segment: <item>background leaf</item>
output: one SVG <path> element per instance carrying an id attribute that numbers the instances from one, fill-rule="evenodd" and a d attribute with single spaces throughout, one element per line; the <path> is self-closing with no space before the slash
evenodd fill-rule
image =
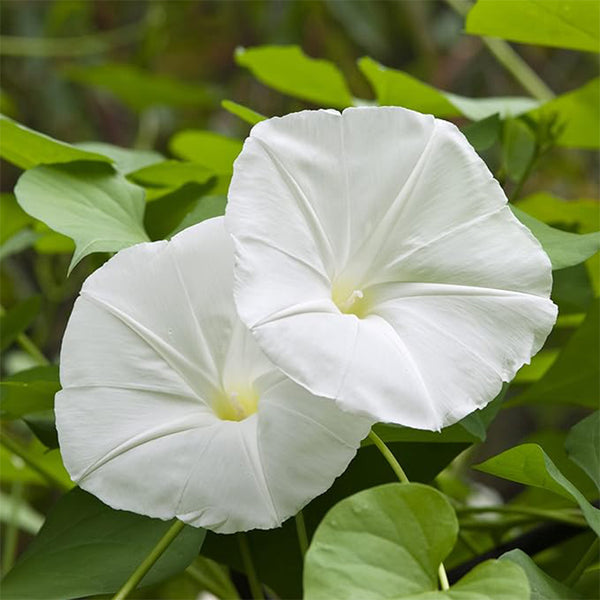
<path id="1" fill-rule="evenodd" d="M 4 379 L 0 384 L 0 411 L 2 418 L 13 419 L 32 413 L 53 409 L 54 405 L 54 396 L 60 390 L 59 373 L 58 365 L 36 367 L 15 374 Z"/>
<path id="2" fill-rule="evenodd" d="M 585 497 L 558 469 L 540 446 L 536 444 L 522 444 L 493 457 L 474 467 L 478 470 L 512 481 L 541 488 L 555 493 L 577 503 L 581 509 L 586 520 L 593 530 L 600 536 L 600 510 L 592 506 Z"/>
<path id="3" fill-rule="evenodd" d="M 266 85 L 278 91 L 326 108 L 344 108 L 353 104 L 352 97 L 344 78 L 335 65 L 325 60 L 309 58 L 298 46 L 262 46 L 254 48 L 237 48 L 235 56 L 238 65 L 248 68 L 257 79 Z"/>
<path id="4" fill-rule="evenodd" d="M 586 234 L 577 234 L 563 231 L 547 225 L 512 205 L 511 209 L 515 215 L 534 235 L 539 241 L 552 262 L 552 268 L 556 270 L 576 265 L 583 262 L 600 250 L 600 231 Z"/>
<path id="5" fill-rule="evenodd" d="M 600 491 L 600 410 L 593 413 L 572 427 L 565 441 L 565 446 L 568 454 L 572 461 L 582 468 L 595 483 Z"/>
<path id="6" fill-rule="evenodd" d="M 114 252 L 126 247 L 149 240 L 142 225 L 145 206 L 144 193 L 142 189 L 128 182 L 123 176 L 100 164 L 88 163 L 74 163 L 69 165 L 39 166 L 24 173 L 19 180 L 15 189 L 18 202 L 26 212 L 42 221 L 56 231 L 72 238 L 77 246 L 71 261 L 70 270 L 85 256 L 94 252 Z"/>
<path id="7" fill-rule="evenodd" d="M 508 2 L 504 0 L 478 0 L 467 16 L 466 31 L 473 34 L 497 37 L 513 41 L 531 44 L 575 49 L 594 52 L 600 51 L 600 4 L 594 1 L 566 0 L 523 0 Z"/>
<path id="8" fill-rule="evenodd" d="M 248 124 L 253 125 L 267 118 L 263 115 L 247 107 L 235 102 L 228 100 L 223 100 L 221 103 L 222 107 L 229 112 L 237 116 Z"/>
<path id="9" fill-rule="evenodd" d="M 0 114 L 0 157 L 23 169 L 28 169 L 37 165 L 46 164 L 66 163 L 74 161 L 93 161 L 110 162 L 109 158 L 95 152 L 89 152 L 75 147 L 35 131 L 5 117 Z"/>
<path id="10" fill-rule="evenodd" d="M 4 350 L 10 346 L 16 339 L 16 338 L 28 328 L 37 316 L 40 310 L 41 304 L 41 296 L 31 296 L 10 309 L 0 316 L 0 330 L 2 333 L 0 341 L 0 350 Z"/>
<path id="11" fill-rule="evenodd" d="M 118 590 L 173 523 L 110 508 L 79 488 L 75 488 L 59 500 L 50 512 L 42 529 L 3 581 L 3 596 L 16 600 L 66 600 L 94 594 L 109 593 Z M 186 526 L 143 579 L 140 585 L 149 585 L 181 571 L 191 562 L 201 547 L 205 534 L 204 530 Z"/>
<path id="12" fill-rule="evenodd" d="M 528 555 L 518 549 L 516 549 L 501 555 L 500 561 L 509 561 L 520 566 L 525 573 L 529 582 L 531 593 L 530 600 L 579 600 L 582 596 L 558 581 L 552 578 L 542 571 Z"/>
<path id="13" fill-rule="evenodd" d="M 175 135 L 169 142 L 169 146 L 172 153 L 180 158 L 196 163 L 217 174 L 231 174 L 233 170 L 233 163 L 242 149 L 242 141 L 224 136 L 210 131 L 192 130 L 183 130 Z"/>

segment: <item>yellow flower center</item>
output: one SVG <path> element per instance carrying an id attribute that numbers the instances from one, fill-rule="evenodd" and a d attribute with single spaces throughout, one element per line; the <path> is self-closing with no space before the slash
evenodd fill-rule
<path id="1" fill-rule="evenodd" d="M 353 314 L 360 318 L 364 318 L 368 313 L 370 307 L 370 303 L 363 290 L 355 288 L 354 286 L 346 284 L 342 282 L 335 282 L 332 287 L 332 299 L 342 313 L 349 314 Z"/>
<path id="2" fill-rule="evenodd" d="M 259 396 L 255 389 L 251 385 L 241 387 L 231 390 L 223 391 L 216 396 L 212 404 L 216 416 L 223 420 L 236 421 L 242 421 L 257 411 Z"/>

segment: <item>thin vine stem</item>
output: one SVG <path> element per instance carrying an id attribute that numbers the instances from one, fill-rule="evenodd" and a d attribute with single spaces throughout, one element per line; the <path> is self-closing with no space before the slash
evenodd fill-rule
<path id="1" fill-rule="evenodd" d="M 368 436 L 381 453 L 391 467 L 401 483 L 409 483 L 409 480 L 401 466 L 393 454 L 377 434 L 372 429 Z"/>
<path id="2" fill-rule="evenodd" d="M 401 483 L 410 483 L 409 480 L 401 466 L 393 454 L 382 439 L 372 430 L 371 430 L 368 437 L 369 437 L 389 464 Z M 443 563 L 440 563 L 438 570 L 438 576 L 440 583 L 441 589 L 445 590 L 449 589 L 449 585 L 447 575 Z"/>
<path id="3" fill-rule="evenodd" d="M 6 574 L 12 567 L 16 556 L 19 536 L 18 529 L 18 518 L 21 507 L 21 503 L 23 499 L 23 482 L 16 481 L 12 484 L 10 496 L 11 497 L 10 516 L 10 520 L 6 526 L 2 551 L 2 574 Z"/>
<path id="4" fill-rule="evenodd" d="M 577 512 L 570 514 L 566 511 L 537 509 L 532 507 L 520 506 L 513 506 L 502 505 L 498 506 L 468 507 L 462 507 L 455 509 L 458 515 L 484 514 L 489 513 L 499 513 L 521 515 L 536 517 L 541 520 L 562 522 L 568 524 L 577 525 L 581 525 L 581 519 L 577 518 Z"/>
<path id="5" fill-rule="evenodd" d="M 302 557 L 304 558 L 305 555 L 309 546 L 307 533 L 304 518 L 302 511 L 299 511 L 295 517 L 295 521 L 298 540 Z"/>
<path id="6" fill-rule="evenodd" d="M 264 596 L 262 586 L 256 572 L 253 562 L 246 534 L 243 531 L 237 534 L 240 551 L 248 580 L 253 600 L 264 600 Z"/>
<path id="7" fill-rule="evenodd" d="M 113 596 L 113 600 L 124 600 L 137 586 L 143 578 L 183 529 L 185 525 L 182 521 L 177 520 L 173 524 L 162 537 L 151 551 L 135 570 L 118 592 Z"/>

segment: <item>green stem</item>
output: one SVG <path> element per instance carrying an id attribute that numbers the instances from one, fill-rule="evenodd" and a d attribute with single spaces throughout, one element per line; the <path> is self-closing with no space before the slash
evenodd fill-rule
<path id="1" fill-rule="evenodd" d="M 4 431 L 2 431 L 0 437 L 0 444 L 15 455 L 20 457 L 27 465 L 39 474 L 51 484 L 65 491 L 69 490 L 70 486 L 60 479 L 49 469 L 43 464 L 39 462 L 38 458 L 18 441 Z"/>
<path id="2" fill-rule="evenodd" d="M 387 461 L 391 467 L 401 483 L 410 483 L 408 478 L 396 458 L 383 441 L 372 429 L 369 433 L 369 437 Z M 442 590 L 447 590 L 449 587 L 447 576 L 443 563 L 440 563 L 438 571 L 438 576 Z"/>
<path id="3" fill-rule="evenodd" d="M 553 99 L 555 95 L 542 79 L 537 74 L 506 41 L 500 39 L 481 36 L 482 41 L 499 62 L 503 65 L 528 93 L 538 100 L 545 102 Z M 447 4 L 458 14 L 465 18 L 472 6 L 471 2 L 467 0 L 446 0 Z"/>
<path id="4" fill-rule="evenodd" d="M 409 483 L 409 480 L 396 458 L 383 441 L 372 429 L 368 436 L 378 449 L 389 464 L 400 481 L 402 483 Z"/>
<path id="5" fill-rule="evenodd" d="M 459 516 L 463 515 L 493 513 L 499 513 L 521 515 L 535 517 L 541 520 L 547 520 L 560 522 L 575 525 L 581 525 L 582 520 L 577 517 L 578 510 L 573 514 L 569 514 L 564 510 L 550 510 L 538 509 L 530 507 L 520 506 L 510 506 L 502 505 L 500 506 L 468 507 L 457 508 L 456 511 Z"/>
<path id="6" fill-rule="evenodd" d="M 573 587 L 580 578 L 588 566 L 597 559 L 599 548 L 600 538 L 596 537 L 594 541 L 590 546 L 582 558 L 578 562 L 573 570 L 564 581 L 564 584 L 568 587 Z"/>
<path id="7" fill-rule="evenodd" d="M 241 555 L 248 580 L 253 600 L 264 600 L 264 596 L 261 584 L 258 578 L 252 559 L 246 534 L 243 531 L 238 534 L 238 541 Z"/>
<path id="8" fill-rule="evenodd" d="M 50 363 L 33 341 L 24 333 L 19 333 L 16 338 L 17 343 L 31 356 L 33 357 L 40 366 L 48 366 Z M 7 313 L 5 308 L 0 304 L 0 317 Z"/>
<path id="9" fill-rule="evenodd" d="M 140 564 L 113 598 L 113 600 L 124 600 L 134 590 L 143 578 L 183 529 L 185 525 L 182 521 L 177 520 L 173 524 L 167 531 L 147 556 Z"/>
<path id="10" fill-rule="evenodd" d="M 13 566 L 16 555 L 18 543 L 18 520 L 20 507 L 23 496 L 23 486 L 22 482 L 16 481 L 11 485 L 11 500 L 12 504 L 11 508 L 10 521 L 5 528 L 2 556 L 2 574 L 6 574 Z"/>
<path id="11" fill-rule="evenodd" d="M 304 519 L 302 511 L 299 511 L 295 517 L 295 521 L 297 533 L 298 540 L 302 557 L 304 558 L 309 545 L 307 533 Z"/>

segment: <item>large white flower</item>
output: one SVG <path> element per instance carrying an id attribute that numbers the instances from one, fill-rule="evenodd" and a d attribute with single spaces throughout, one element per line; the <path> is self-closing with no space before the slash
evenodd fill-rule
<path id="1" fill-rule="evenodd" d="M 335 399 L 343 408 L 384 421 L 435 430 L 452 423 L 490 401 L 523 364 L 540 349 L 556 318 L 556 307 L 549 299 L 552 265 L 535 238 L 511 213 L 502 189 L 462 134 L 453 124 L 398 107 L 348 108 L 341 114 L 335 111 L 306 111 L 257 123 L 235 164 L 225 222 L 236 247 L 236 302 L 241 319 L 250 328 L 263 351 L 293 379 L 317 395 Z"/>
<path id="2" fill-rule="evenodd" d="M 176 517 L 188 523 L 223 533 L 276 526 L 328 487 L 343 472 L 369 428 L 370 422 L 341 412 L 332 402 L 313 396 L 286 377 L 267 360 L 235 313 L 233 298 L 233 248 L 220 217 L 189 228 L 171 240 L 137 245 L 120 252 L 86 280 L 70 318 L 61 351 L 61 381 L 64 389 L 56 397 L 57 426 L 63 460 L 73 480 L 111 506 L 164 519 Z"/>

